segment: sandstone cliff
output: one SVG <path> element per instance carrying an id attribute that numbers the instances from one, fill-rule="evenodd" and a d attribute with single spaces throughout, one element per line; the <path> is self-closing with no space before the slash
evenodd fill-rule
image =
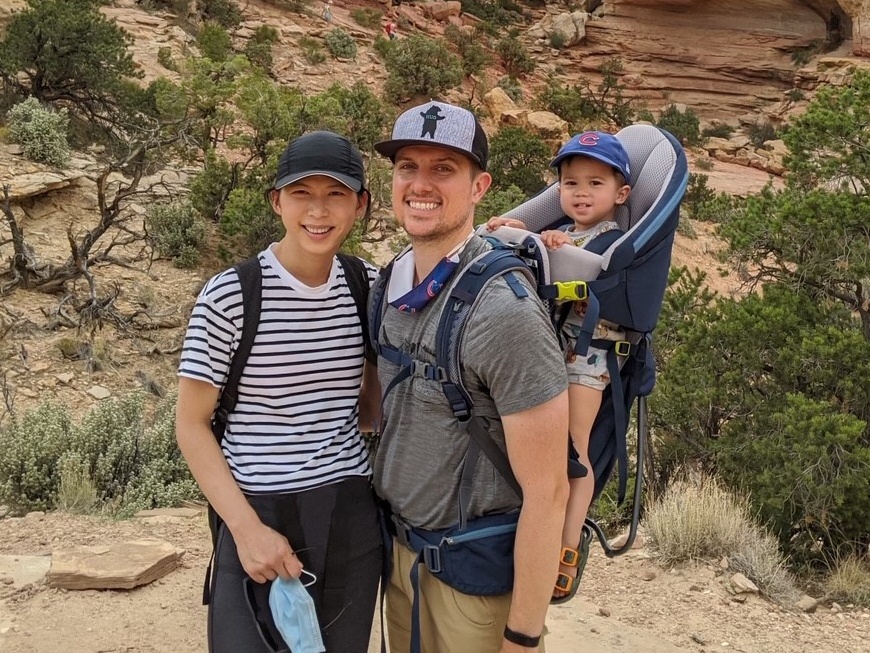
<path id="1" fill-rule="evenodd" d="M 622 79 L 634 96 L 641 98 L 653 109 L 674 101 L 686 104 L 703 117 L 724 119 L 758 111 L 783 99 L 790 88 L 812 89 L 820 79 L 814 68 L 801 69 L 814 55 L 835 50 L 844 65 L 868 65 L 857 56 L 870 53 L 870 0 L 616 0 L 585 3 L 592 14 L 586 25 L 586 39 L 579 45 L 544 58 L 554 67 L 559 66 L 566 76 L 579 73 L 594 78 L 598 68 L 610 58 L 620 58 L 624 64 L 626 76 Z"/>

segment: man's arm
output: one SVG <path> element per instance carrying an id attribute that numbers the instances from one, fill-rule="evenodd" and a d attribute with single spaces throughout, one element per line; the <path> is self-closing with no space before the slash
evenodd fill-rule
<path id="1" fill-rule="evenodd" d="M 517 530 L 514 553 L 515 577 L 511 607 L 507 623 L 512 630 L 534 637 L 541 634 L 559 566 L 558 561 L 561 548 L 561 535 L 569 491 L 566 467 L 568 432 L 568 392 L 564 391 L 550 400 L 533 408 L 502 417 L 508 456 L 515 476 L 523 491 L 523 501 Z M 522 647 L 504 640 L 501 653 L 518 652 L 527 653 L 533 649 Z"/>
<path id="2" fill-rule="evenodd" d="M 301 572 L 301 565 L 284 537 L 262 523 L 235 482 L 221 450 L 211 430 L 211 418 L 219 396 L 219 390 L 207 382 L 180 377 L 176 416 L 176 434 L 178 445 L 203 493 L 226 524 L 233 536 L 242 566 L 252 579 L 261 583 L 278 577 L 298 577 Z"/>

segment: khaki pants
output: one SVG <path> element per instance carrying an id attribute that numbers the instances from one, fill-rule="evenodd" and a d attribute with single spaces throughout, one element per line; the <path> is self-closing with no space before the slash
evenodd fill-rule
<path id="1" fill-rule="evenodd" d="M 422 653 L 498 653 L 502 644 L 504 631 L 510 608 L 511 594 L 484 597 L 464 594 L 435 579 L 422 564 L 419 568 L 420 615 Z M 393 539 L 392 574 L 386 590 L 386 619 L 390 653 L 408 653 L 410 649 L 413 596 L 410 573 L 417 556 L 410 550 Z M 537 651 L 545 653 L 543 638 Z"/>

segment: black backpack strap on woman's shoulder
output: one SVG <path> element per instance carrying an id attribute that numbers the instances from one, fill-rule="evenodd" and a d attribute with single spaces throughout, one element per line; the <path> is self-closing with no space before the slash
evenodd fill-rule
<path id="1" fill-rule="evenodd" d="M 238 346 L 232 357 L 226 382 L 220 396 L 218 406 L 212 418 L 212 432 L 220 446 L 226 429 L 229 414 L 235 409 L 238 397 L 238 386 L 259 327 L 262 292 L 262 273 L 259 258 L 254 256 L 233 267 L 239 276 L 242 294 L 243 318 L 242 332 Z M 208 521 L 212 539 L 213 549 L 211 558 L 207 567 L 203 590 L 203 605 L 208 605 L 211 598 L 211 585 L 212 567 L 218 535 L 222 520 L 210 504 L 208 510 Z"/>
<path id="2" fill-rule="evenodd" d="M 367 307 L 370 285 L 367 269 L 363 261 L 356 256 L 339 253 L 337 256 L 344 271 L 348 287 L 355 303 L 362 328 L 366 360 L 372 363 L 377 363 L 377 356 L 371 342 L 368 324 L 368 311 Z"/>

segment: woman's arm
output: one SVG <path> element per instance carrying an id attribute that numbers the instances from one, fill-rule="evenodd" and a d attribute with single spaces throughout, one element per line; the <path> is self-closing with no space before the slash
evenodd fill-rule
<path id="1" fill-rule="evenodd" d="M 211 418 L 219 397 L 218 389 L 204 381 L 180 377 L 176 416 L 176 436 L 179 447 L 193 475 L 206 498 L 223 520 L 233 536 L 242 566 L 252 579 L 261 583 L 278 577 L 298 577 L 301 572 L 301 565 L 284 537 L 262 523 L 237 485 L 211 429 Z"/>

